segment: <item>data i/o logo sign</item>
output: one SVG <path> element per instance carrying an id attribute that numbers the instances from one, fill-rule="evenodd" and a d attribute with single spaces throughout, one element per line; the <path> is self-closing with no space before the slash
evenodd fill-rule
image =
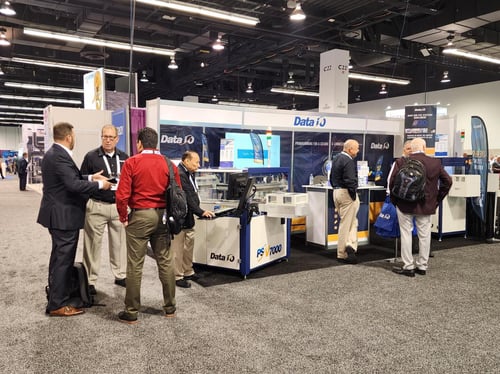
<path id="1" fill-rule="evenodd" d="M 234 262 L 235 260 L 235 256 L 231 254 L 223 255 L 223 254 L 211 252 L 210 255 L 210 259 L 212 260 L 216 260 L 224 262 Z"/>
<path id="2" fill-rule="evenodd" d="M 161 137 L 160 142 L 163 143 L 181 145 L 189 145 L 193 144 L 195 139 L 193 135 L 187 135 L 183 137 L 178 136 L 174 135 L 175 136 L 170 136 L 163 134 Z"/>
<path id="3" fill-rule="evenodd" d="M 258 262 L 262 261 L 264 258 L 268 258 L 272 256 L 280 254 L 282 251 L 282 244 L 276 244 L 278 245 L 269 246 L 271 245 L 266 245 L 257 249 L 256 254 Z"/>
<path id="4" fill-rule="evenodd" d="M 319 117 L 315 118 L 305 117 L 295 116 L 294 121 L 294 127 L 321 127 L 321 128 L 326 126 L 326 118 L 324 117 Z"/>

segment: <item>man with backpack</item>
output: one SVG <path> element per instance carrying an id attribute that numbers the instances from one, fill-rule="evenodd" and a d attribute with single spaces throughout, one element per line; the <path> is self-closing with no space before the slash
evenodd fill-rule
<path id="1" fill-rule="evenodd" d="M 139 153 L 127 159 L 123 165 L 120 180 L 116 194 L 116 204 L 120 220 L 124 224 L 126 232 L 127 258 L 127 267 L 125 305 L 125 310 L 119 313 L 118 317 L 121 322 L 132 324 L 137 323 L 137 318 L 141 305 L 140 293 L 143 267 L 149 242 L 152 248 L 157 265 L 163 292 L 163 309 L 165 317 L 174 317 L 176 309 L 175 292 L 174 257 L 173 251 L 170 246 L 170 234 L 168 230 L 166 211 L 166 189 L 170 182 L 170 178 L 174 177 L 179 185 L 181 183 L 178 172 L 177 167 L 173 166 L 174 176 L 171 175 L 165 159 L 157 148 L 158 140 L 158 134 L 154 129 L 147 127 L 140 130 L 138 134 L 137 149 Z"/>
<path id="2" fill-rule="evenodd" d="M 431 240 L 431 218 L 439 204 L 449 192 L 452 184 L 452 179 L 444 169 L 439 159 L 430 157 L 425 154 L 426 144 L 424 138 L 416 138 L 411 141 L 412 152 L 409 157 L 396 160 L 389 184 L 391 193 L 391 200 L 396 207 L 400 227 L 401 241 L 401 255 L 404 267 L 392 269 L 397 274 L 414 277 L 416 273 L 420 275 L 425 275 L 427 271 Z M 416 225 L 419 242 L 419 253 L 415 263 L 412 254 L 412 233 L 414 220 Z"/>

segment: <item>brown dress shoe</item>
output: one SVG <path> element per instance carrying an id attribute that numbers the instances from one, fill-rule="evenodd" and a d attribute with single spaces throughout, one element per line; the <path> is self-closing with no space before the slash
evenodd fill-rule
<path id="1" fill-rule="evenodd" d="M 77 315 L 82 314 L 86 311 L 80 308 L 76 308 L 72 306 L 64 306 L 56 310 L 48 312 L 50 316 L 56 316 L 65 317 Z"/>

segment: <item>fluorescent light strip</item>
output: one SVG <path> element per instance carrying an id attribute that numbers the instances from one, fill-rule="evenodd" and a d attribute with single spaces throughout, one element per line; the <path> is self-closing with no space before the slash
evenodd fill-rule
<path id="1" fill-rule="evenodd" d="M 31 28 L 24 28 L 24 33 L 28 35 L 39 37 L 72 42 L 90 45 L 101 46 L 114 49 L 126 50 L 130 50 L 131 48 L 130 44 L 120 42 L 116 42 L 107 40 L 90 38 L 72 34 L 67 34 Z M 137 45 L 133 45 L 131 50 L 138 52 L 149 53 L 168 56 L 175 56 L 175 51 L 171 50 L 152 47 Z"/>
<path id="2" fill-rule="evenodd" d="M 40 90 L 55 91 L 64 92 L 83 93 L 84 91 L 83 89 L 66 87 L 50 86 L 41 85 L 35 84 L 24 83 L 12 82 L 6 82 L 3 84 L 7 87 L 20 88 L 32 90 Z"/>
<path id="3" fill-rule="evenodd" d="M 0 105 L 0 108 L 3 109 L 12 109 L 19 110 L 38 111 L 42 111 L 45 109 L 43 108 L 38 108 L 30 107 L 18 106 L 4 105 Z"/>
<path id="4" fill-rule="evenodd" d="M 387 77 L 379 76 L 364 74 L 349 72 L 349 74 L 348 75 L 350 79 L 355 79 L 373 81 L 377 82 L 394 84 L 403 85 L 408 85 L 410 82 L 410 80 L 404 79 L 400 79 Z"/>
<path id="5" fill-rule="evenodd" d="M 37 123 L 25 122 L 17 122 L 17 119 L 16 122 L 10 121 L 0 121 L 0 124 L 4 124 L 13 125 L 21 126 L 26 124 L 27 125 L 33 125 Z"/>
<path id="6" fill-rule="evenodd" d="M 500 64 L 500 59 L 474 53 L 452 48 L 447 48 L 443 50 L 444 55 L 445 54 L 449 54 L 453 55 L 481 61 L 486 62 L 497 64 Z"/>
<path id="7" fill-rule="evenodd" d="M 289 94 L 302 96 L 319 97 L 319 93 L 317 92 L 292 89 L 277 87 L 273 87 L 272 89 L 271 87 L 271 92 L 278 93 Z"/>
<path id="8" fill-rule="evenodd" d="M 0 117 L 0 121 L 8 120 L 23 121 L 37 122 L 40 123 L 44 121 L 40 119 L 30 118 L 14 118 L 4 117 Z"/>
<path id="9" fill-rule="evenodd" d="M 254 26 L 261 21 L 257 18 L 251 17 L 205 7 L 191 4 L 190 5 L 176 1 L 168 0 L 163 1 L 157 0 L 137 0 L 137 2 L 150 5 L 167 8 L 179 11 L 208 17 L 246 25 Z"/>
<path id="10" fill-rule="evenodd" d="M 222 101 L 218 101 L 218 105 L 236 106 L 239 107 L 259 108 L 264 109 L 276 109 L 279 108 L 275 105 L 256 104 L 248 103 L 232 102 Z"/>
<path id="11" fill-rule="evenodd" d="M 21 63 L 29 65 L 34 65 L 54 68 L 58 68 L 71 70 L 75 70 L 89 72 L 99 69 L 99 67 L 95 67 L 89 66 L 68 64 L 64 63 L 29 59 L 13 57 L 9 60 L 12 62 Z M 105 68 L 104 71 L 107 74 L 123 76 L 129 76 L 129 73 L 127 72 L 115 70 Z"/>
<path id="12" fill-rule="evenodd" d="M 0 94 L 0 99 L 13 100 L 39 101 L 48 102 L 53 102 L 71 104 L 82 104 L 81 100 L 62 99 L 56 98 L 36 97 L 28 96 L 8 95 Z"/>
<path id="13" fill-rule="evenodd" d="M 8 115 L 17 116 L 22 115 L 20 116 L 35 117 L 43 117 L 43 114 L 28 113 L 14 112 L 0 112 L 0 115 Z"/>

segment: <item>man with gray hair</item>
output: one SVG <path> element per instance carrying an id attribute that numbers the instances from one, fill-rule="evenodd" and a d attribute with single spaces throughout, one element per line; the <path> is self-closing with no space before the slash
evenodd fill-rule
<path id="1" fill-rule="evenodd" d="M 344 263 L 353 264 L 357 264 L 356 253 L 358 244 L 357 237 L 358 222 L 357 215 L 360 205 L 360 201 L 357 194 L 358 183 L 357 166 L 354 160 L 359 151 L 359 143 L 353 139 L 349 139 L 344 142 L 343 151 L 332 160 L 332 165 L 330 177 L 330 182 L 333 189 L 333 201 L 340 217 L 338 233 L 337 256 L 338 261 Z"/>
<path id="2" fill-rule="evenodd" d="M 398 198 L 391 192 L 391 200 L 396 205 L 401 235 L 401 255 L 403 262 L 403 268 L 394 268 L 393 272 L 410 277 L 414 277 L 416 273 L 420 275 L 425 275 L 428 267 L 431 239 L 431 217 L 435 212 L 438 205 L 443 200 L 450 190 L 452 183 L 452 179 L 444 169 L 440 160 L 426 155 L 426 141 L 422 138 L 416 138 L 411 141 L 411 152 L 409 159 L 417 160 L 421 162 L 425 170 L 425 176 L 424 199 L 416 201 L 406 201 Z M 414 220 L 416 225 L 419 242 L 419 253 L 415 263 L 412 254 L 412 233 Z M 399 158 L 395 163 L 393 172 L 390 181 L 390 189 L 392 192 L 399 170 L 403 167 L 406 162 L 405 158 Z"/>

